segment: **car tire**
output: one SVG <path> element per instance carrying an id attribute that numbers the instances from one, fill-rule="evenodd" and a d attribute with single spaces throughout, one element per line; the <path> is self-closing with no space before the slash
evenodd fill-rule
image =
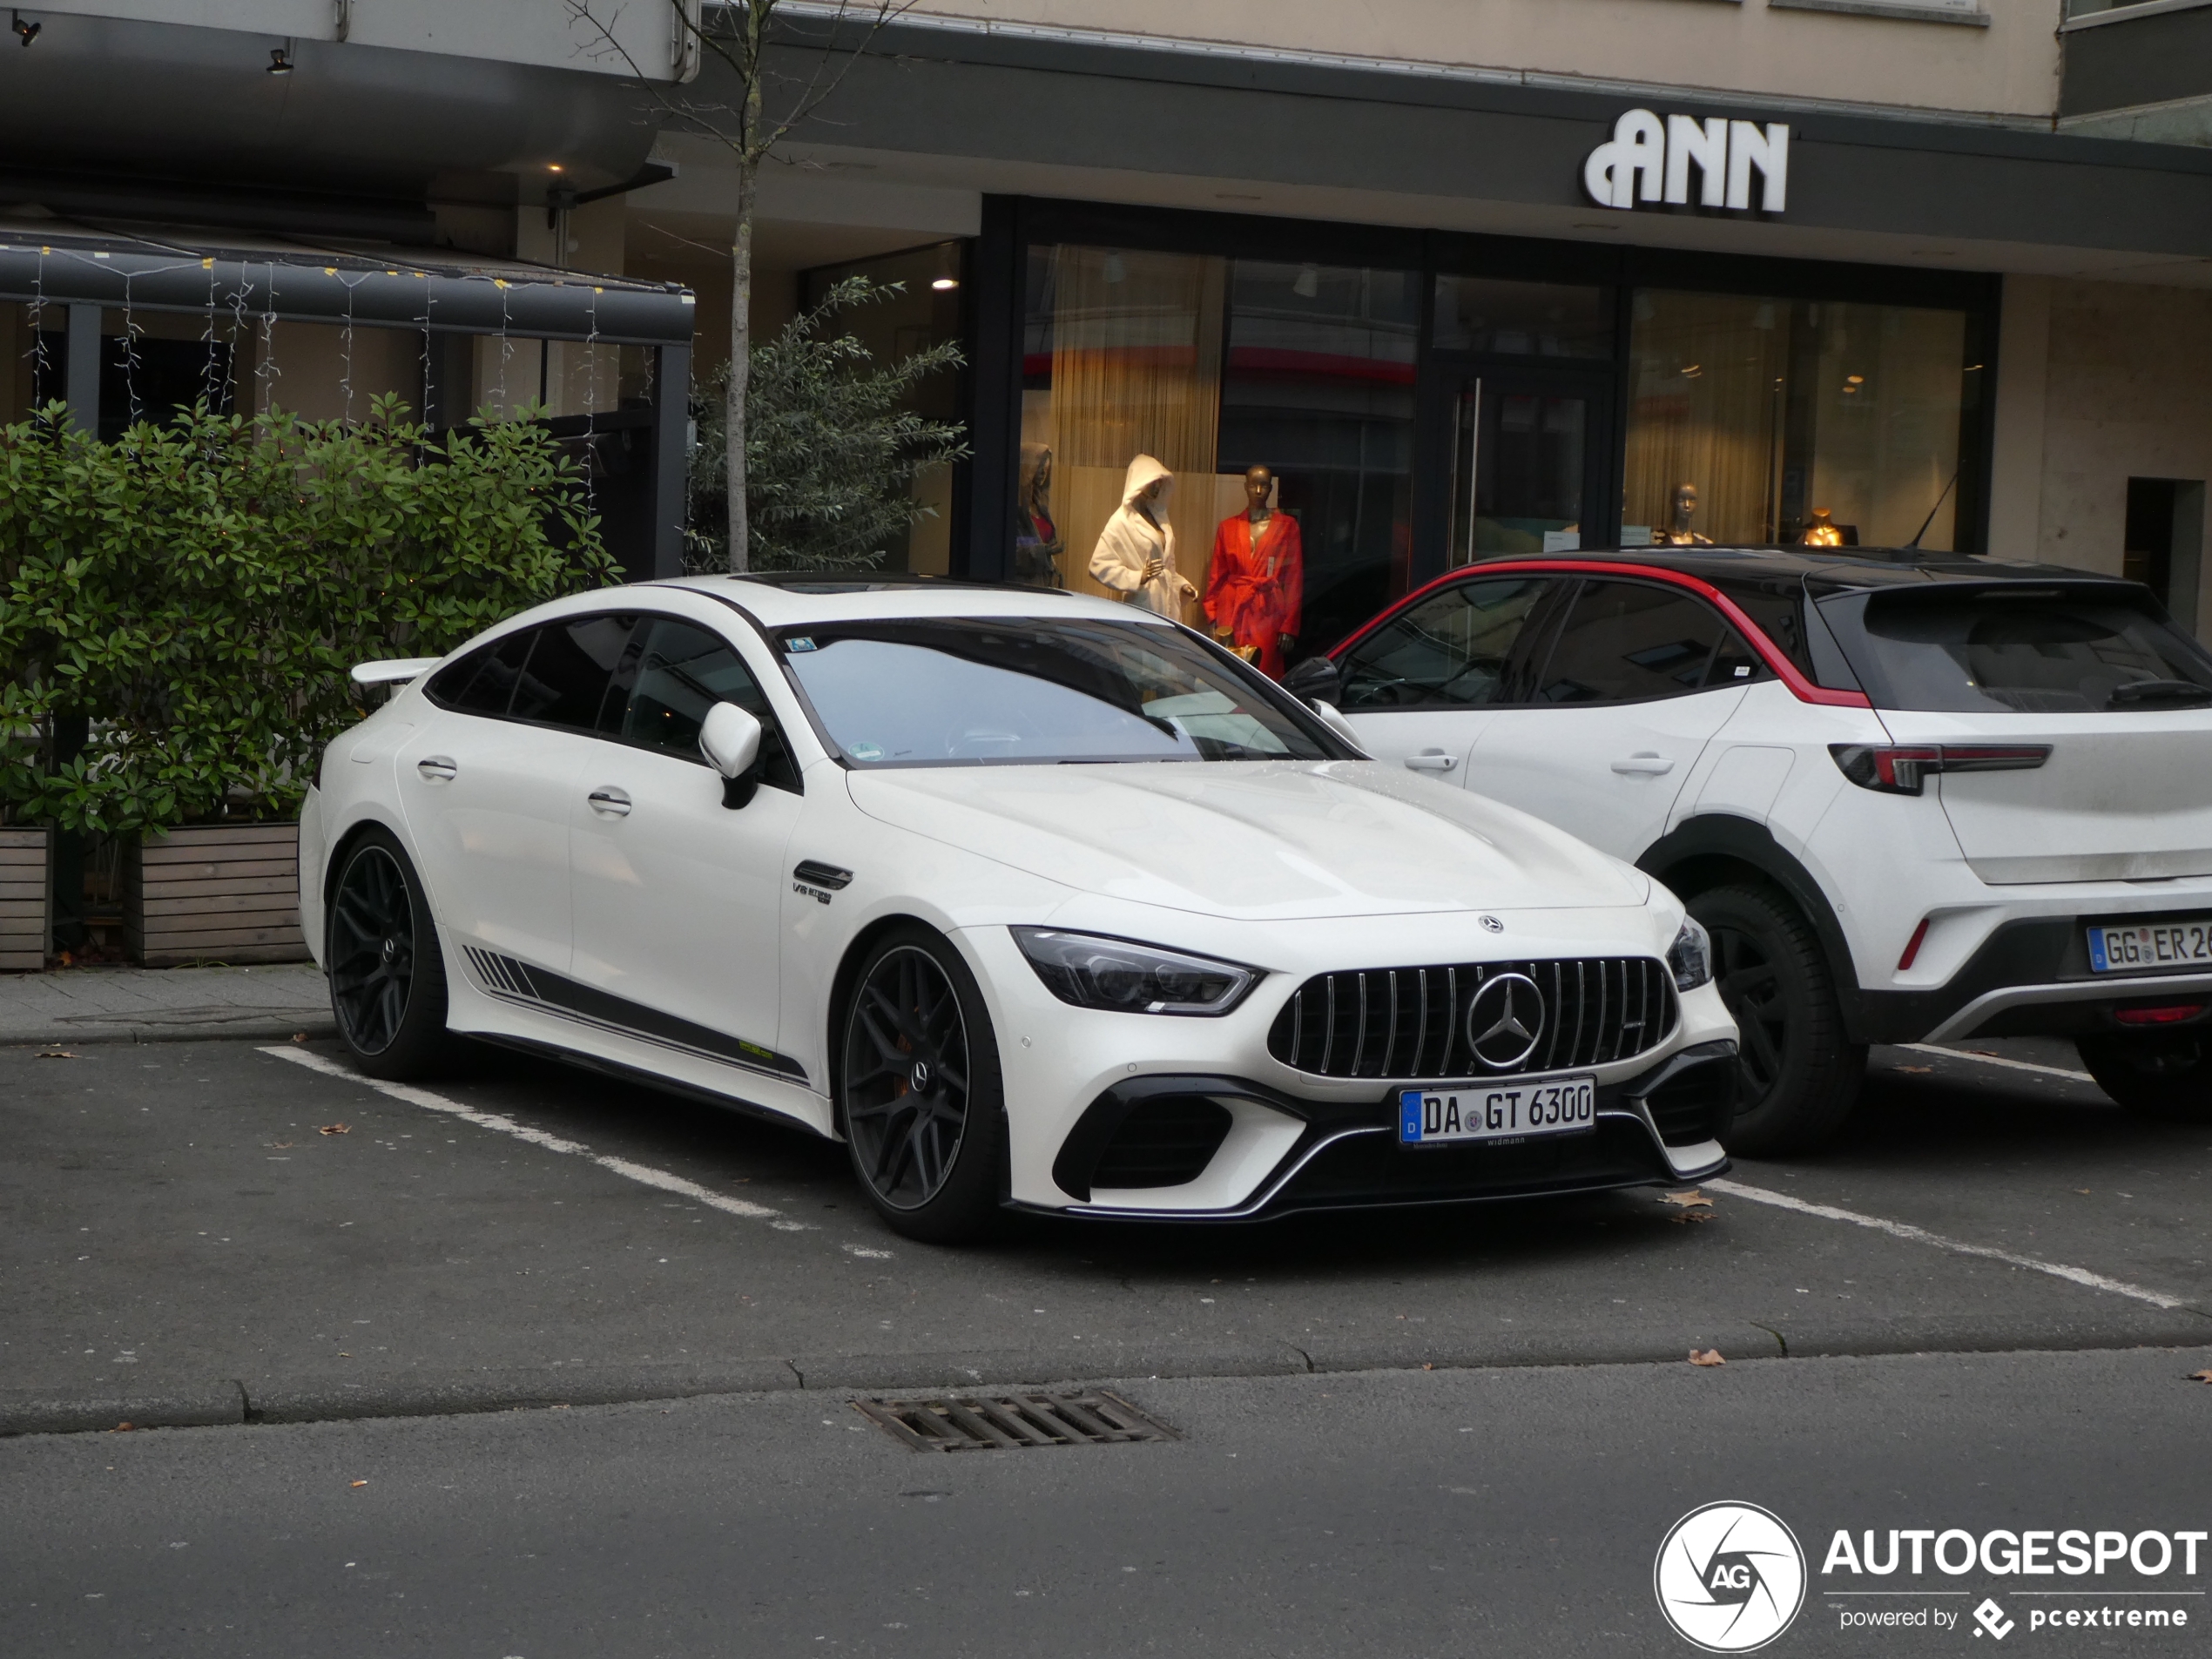
<path id="1" fill-rule="evenodd" d="M 1688 910 L 1712 935 L 1715 982 L 1739 1030 L 1740 1078 L 1737 1114 L 1722 1140 L 1730 1153 L 1755 1157 L 1790 1155 L 1811 1150 L 1832 1136 L 1852 1110 L 1863 1076 L 1867 1049 L 1849 1042 L 1832 974 L 1812 927 L 1782 894 L 1766 887 L 1733 886 L 1711 889 L 1690 898 Z"/>
<path id="2" fill-rule="evenodd" d="M 2163 1121 L 2193 1123 L 2212 1122 L 2212 1042 L 2195 1032 L 2155 1037 L 2084 1036 L 2076 1042 L 2085 1068 L 2115 1103 L 2134 1114 Z"/>
<path id="3" fill-rule="evenodd" d="M 856 1177 L 876 1211 L 893 1230 L 916 1241 L 947 1244 L 983 1238 L 998 1225 L 1006 1142 L 1002 1082 L 995 1034 L 977 983 L 957 950 L 940 934 L 916 923 L 890 930 L 873 942 L 853 980 L 838 1033 L 837 1113 Z"/>
<path id="4" fill-rule="evenodd" d="M 357 1068 L 373 1077 L 406 1082 L 435 1075 L 449 1060 L 454 1044 L 447 1028 L 448 991 L 439 937 L 421 879 L 395 837 L 381 827 L 370 827 L 348 846 L 332 887 L 327 917 L 325 961 L 333 1009 L 341 1041 Z"/>

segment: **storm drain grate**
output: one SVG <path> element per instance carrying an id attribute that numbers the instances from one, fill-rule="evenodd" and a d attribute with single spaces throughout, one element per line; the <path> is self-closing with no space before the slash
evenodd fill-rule
<path id="1" fill-rule="evenodd" d="M 1181 1435 L 1116 1394 L 1103 1390 L 1069 1394 L 1024 1393 L 910 1401 L 859 1399 L 853 1402 L 858 1411 L 914 1450 L 950 1452 L 971 1449 L 1015 1449 L 1043 1446 L 1174 1440 Z"/>

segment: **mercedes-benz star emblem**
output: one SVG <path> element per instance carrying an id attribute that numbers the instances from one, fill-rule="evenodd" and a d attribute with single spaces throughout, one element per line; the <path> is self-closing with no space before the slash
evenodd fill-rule
<path id="1" fill-rule="evenodd" d="M 1487 914 L 1480 914 L 1477 919 L 1479 925 L 1487 931 L 1496 934 L 1504 932 L 1504 923 L 1496 916 Z"/>
<path id="2" fill-rule="evenodd" d="M 1521 1066 L 1535 1050 L 1545 1027 L 1545 1005 L 1541 991 L 1531 979 L 1516 972 L 1491 976 L 1478 988 L 1469 1003 L 1466 1023 L 1467 1038 L 1476 1057 L 1493 1071 L 1508 1071 Z"/>
<path id="3" fill-rule="evenodd" d="M 932 1069 L 927 1061 L 916 1060 L 911 1068 L 909 1082 L 911 1091 L 916 1095 L 927 1094 L 932 1077 Z"/>

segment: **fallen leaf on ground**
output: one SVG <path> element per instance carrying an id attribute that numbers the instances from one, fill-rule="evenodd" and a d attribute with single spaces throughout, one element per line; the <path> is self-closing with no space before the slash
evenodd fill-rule
<path id="1" fill-rule="evenodd" d="M 1972 1049 L 1965 1052 L 1983 1057 L 2001 1058 L 1994 1050 Z"/>
<path id="2" fill-rule="evenodd" d="M 1425 1371 L 1433 1371 L 1435 1367 L 1433 1362 L 1424 1362 L 1422 1368 Z"/>
<path id="3" fill-rule="evenodd" d="M 1660 1202 L 1685 1208 L 1712 1208 L 1712 1201 L 1695 1189 L 1683 1191 L 1664 1193 Z"/>
<path id="4" fill-rule="evenodd" d="M 2074 1190 L 2077 1193 L 2082 1196 L 2089 1196 L 2092 1190 L 2088 1189 L 2078 1189 Z"/>
<path id="5" fill-rule="evenodd" d="M 1689 1363 L 1694 1366 L 1705 1367 L 1718 1366 L 1726 1364 L 1723 1358 L 1717 1349 L 1693 1349 L 1689 1355 Z"/>
<path id="6" fill-rule="evenodd" d="M 1931 1074 L 1934 1069 L 1931 1066 L 1913 1065 L 1900 1065 L 1892 1069 L 1902 1073 L 1921 1075 Z"/>
<path id="7" fill-rule="evenodd" d="M 293 1035 L 292 1040 L 296 1042 L 304 1042 L 307 1039 L 307 1034 L 303 1032 L 298 1032 Z"/>
<path id="8" fill-rule="evenodd" d="M 325 1136 L 344 1135 L 350 1132 L 350 1125 L 341 1123 L 318 1128 L 318 1132 Z"/>
<path id="9" fill-rule="evenodd" d="M 345 1358 L 350 1358 L 354 1357 L 349 1352 L 341 1351 L 337 1357 Z"/>
<path id="10" fill-rule="evenodd" d="M 72 1059 L 80 1057 L 73 1052 L 57 1049 L 51 1049 L 38 1051 L 35 1056 L 41 1059 Z"/>
<path id="11" fill-rule="evenodd" d="M 2189 1374 L 2188 1379 L 2207 1384 L 2212 1384 L 2212 1370 L 2207 1370 Z"/>
<path id="12" fill-rule="evenodd" d="M 358 1488 L 365 1487 L 369 1483 L 365 1480 L 354 1480 L 350 1484 L 353 1488 Z"/>
<path id="13" fill-rule="evenodd" d="M 134 1426 L 132 1423 L 127 1421 L 118 1422 L 113 1433 L 132 1432 Z"/>
<path id="14" fill-rule="evenodd" d="M 1667 1219 L 1676 1224 L 1682 1224 L 1708 1222 L 1714 1218 L 1714 1212 L 1709 1210 L 1698 1210 L 1669 1216 Z"/>

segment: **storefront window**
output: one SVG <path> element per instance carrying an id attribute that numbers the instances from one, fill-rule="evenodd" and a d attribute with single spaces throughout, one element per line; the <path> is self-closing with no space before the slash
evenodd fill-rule
<path id="1" fill-rule="evenodd" d="M 1118 595 L 1216 632 L 1227 631 L 1271 669 L 1332 642 L 1403 590 L 1409 568 L 1413 398 L 1419 322 L 1415 279 L 1403 273 L 1064 245 L 1031 249 L 1028 266 L 1021 441 L 1010 569 L 1016 581 Z M 1251 535 L 1247 487 L 1252 478 L 1275 524 Z M 1136 507 L 1129 497 L 1163 471 L 1172 476 Z M 1219 573 L 1211 569 L 1217 543 L 1228 548 Z"/>
<path id="2" fill-rule="evenodd" d="M 801 302 L 811 307 L 838 280 L 859 274 L 886 288 L 898 288 L 868 304 L 849 307 L 837 313 L 831 331 L 858 338 L 879 366 L 890 366 L 961 334 L 959 245 L 941 244 L 803 273 Z M 920 511 L 901 538 L 893 540 L 879 570 L 942 575 L 950 570 L 952 468 L 936 465 L 916 475 L 908 489 Z M 959 375 L 945 369 L 914 384 L 902 407 L 931 421 L 951 422 L 959 420 Z"/>
<path id="3" fill-rule="evenodd" d="M 1944 551 L 1955 548 L 1961 423 L 1968 388 L 1966 314 L 1952 310 L 1644 290 L 1635 295 L 1622 542 L 1907 545 Z"/>
<path id="4" fill-rule="evenodd" d="M 1595 287 L 1516 281 L 1447 274 L 1438 277 L 1433 339 L 1437 348 L 1494 354 L 1602 359 L 1612 355 L 1615 334 L 1607 290 Z"/>

